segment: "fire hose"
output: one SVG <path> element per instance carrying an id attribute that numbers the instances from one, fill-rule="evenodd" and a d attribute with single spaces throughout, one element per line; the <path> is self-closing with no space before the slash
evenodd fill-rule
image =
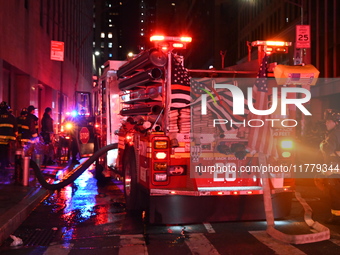
<path id="1" fill-rule="evenodd" d="M 264 205 L 266 217 L 267 224 L 267 228 L 266 232 L 272 237 L 285 243 L 302 244 L 317 242 L 326 240 L 330 239 L 330 230 L 326 227 L 318 222 L 312 219 L 312 209 L 301 196 L 300 192 L 295 192 L 296 199 L 298 200 L 304 209 L 304 217 L 305 223 L 315 232 L 311 233 L 294 235 L 295 234 L 286 234 L 275 228 L 275 223 L 274 219 L 272 203 L 271 198 L 271 193 L 268 176 L 268 173 L 262 173 Z M 264 153 L 259 153 L 259 164 L 266 164 L 266 159 Z"/>
<path id="2" fill-rule="evenodd" d="M 50 190 L 57 190 L 62 188 L 72 183 L 88 168 L 101 156 L 108 151 L 113 149 L 117 149 L 118 147 L 118 143 L 114 143 L 101 148 L 97 151 L 88 159 L 83 163 L 77 167 L 75 168 L 66 175 L 64 176 L 62 180 L 58 183 L 51 184 L 46 181 L 39 167 L 34 160 L 30 160 L 30 166 L 34 171 L 36 177 L 43 188 Z"/>

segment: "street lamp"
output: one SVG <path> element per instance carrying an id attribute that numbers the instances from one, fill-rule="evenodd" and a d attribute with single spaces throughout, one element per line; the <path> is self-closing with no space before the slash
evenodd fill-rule
<path id="1" fill-rule="evenodd" d="M 301 15 L 300 13 L 301 17 L 301 25 L 303 25 L 303 21 L 304 17 L 303 16 L 303 12 L 304 0 L 301 0 L 301 4 L 296 3 L 289 0 L 285 0 L 285 2 L 287 2 L 296 6 L 300 7 Z"/>
<path id="2" fill-rule="evenodd" d="M 304 23 L 304 0 L 301 0 L 300 4 L 296 3 L 297 2 L 293 2 L 290 0 L 285 0 L 285 2 L 299 7 L 301 12 L 300 17 L 301 15 L 301 25 L 305 24 Z M 300 54 L 298 55 L 300 55 L 298 59 L 298 56 L 294 56 L 294 64 L 301 64 L 303 63 L 304 53 L 304 49 L 303 47 L 299 48 L 295 47 L 296 50 L 301 49 L 299 50 Z M 300 63 L 298 60 L 300 57 Z M 310 38 L 307 39 L 310 40 Z M 308 35 L 309 37 L 309 32 Z"/>

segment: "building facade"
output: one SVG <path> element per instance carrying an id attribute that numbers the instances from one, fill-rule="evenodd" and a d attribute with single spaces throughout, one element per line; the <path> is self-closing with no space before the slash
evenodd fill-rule
<path id="1" fill-rule="evenodd" d="M 301 63 L 312 64 L 320 71 L 320 84 L 311 88 L 312 98 L 310 106 L 314 121 L 322 119 L 324 109 L 332 108 L 340 110 L 340 102 L 338 99 L 340 95 L 339 83 L 336 79 L 340 77 L 340 2 L 336 0 L 242 0 L 238 1 L 228 0 L 215 0 L 215 44 L 214 53 L 215 67 L 221 68 L 218 49 L 226 49 L 225 66 L 233 66 L 247 62 L 249 53 L 247 43 L 257 40 L 278 40 L 292 42 L 292 47 L 289 47 L 289 53 L 271 57 L 271 62 L 275 62 L 292 65 Z M 296 26 L 301 24 L 310 25 L 310 36 L 311 48 L 301 50 L 295 48 L 296 38 Z M 252 60 L 257 58 L 256 48 L 251 48 L 250 59 Z"/>
<path id="2" fill-rule="evenodd" d="M 93 23 L 92 18 L 93 0 L 24 0 L 12 1 L 0 0 L 0 100 L 8 103 L 17 117 L 20 113 L 21 109 L 30 105 L 37 107 L 37 114 L 40 119 L 46 107 L 51 107 L 56 126 L 62 120 L 66 111 L 70 111 L 74 105 L 75 91 L 91 91 L 92 85 L 92 43 Z M 64 42 L 64 61 L 51 60 L 51 41 L 57 41 Z"/>
<path id="3" fill-rule="evenodd" d="M 93 37 L 93 71 L 96 76 L 100 76 L 104 68 L 104 65 L 107 60 L 125 60 L 130 52 L 136 55 L 140 50 L 140 42 L 138 41 L 139 35 L 138 31 L 139 17 L 139 0 L 94 0 L 94 11 L 93 9 L 94 21 L 93 26 L 94 30 Z"/>

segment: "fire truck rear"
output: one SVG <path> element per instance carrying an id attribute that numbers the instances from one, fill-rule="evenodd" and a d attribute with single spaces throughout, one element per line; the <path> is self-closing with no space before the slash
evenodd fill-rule
<path id="1" fill-rule="evenodd" d="M 296 107 L 289 107 L 284 116 L 278 111 L 274 111 L 270 117 L 277 120 L 271 122 L 270 133 L 274 139 L 275 155 L 267 155 L 267 166 L 262 166 L 259 162 L 258 157 L 259 151 L 250 149 L 251 128 L 260 127 L 254 121 L 250 122 L 249 99 L 242 98 L 241 102 L 244 106 L 244 115 L 233 115 L 233 94 L 220 92 L 224 84 L 234 85 L 235 91 L 244 92 L 244 88 L 255 83 L 256 72 L 188 70 L 183 67 L 183 58 L 176 53 L 178 48 L 184 48 L 191 39 L 186 37 L 153 37 L 155 48 L 144 51 L 127 61 L 107 61 L 105 70 L 94 91 L 95 100 L 96 130 L 99 147 L 112 143 L 118 143 L 118 150 L 109 152 L 107 157 L 100 159 L 101 163 L 111 168 L 124 182 L 127 211 L 146 211 L 150 223 L 175 224 L 214 221 L 254 220 L 265 219 L 262 191 L 263 171 L 270 166 L 281 171 L 270 173 L 270 178 L 274 217 L 278 218 L 289 214 L 294 184 L 291 171 L 287 172 L 281 170 L 295 163 L 294 141 L 297 127 L 292 124 L 278 125 L 286 119 L 296 120 Z M 301 78 L 289 83 L 290 87 L 301 86 Z M 274 87 L 280 87 L 277 82 L 271 80 L 269 91 L 275 91 Z M 285 66 L 280 66 L 282 78 L 286 79 Z M 259 141 L 264 140 L 265 134 L 261 133 L 255 138 Z M 307 72 L 295 68 L 294 73 Z M 235 80 L 235 76 L 242 77 L 248 79 Z M 309 74 L 308 80 L 314 81 Z"/>

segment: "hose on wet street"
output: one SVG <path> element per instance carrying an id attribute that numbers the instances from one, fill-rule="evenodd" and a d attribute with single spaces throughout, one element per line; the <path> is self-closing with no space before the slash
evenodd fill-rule
<path id="1" fill-rule="evenodd" d="M 36 177 L 43 188 L 50 190 L 57 190 L 62 188 L 72 183 L 88 168 L 101 156 L 107 152 L 107 151 L 118 148 L 118 143 L 114 143 L 101 148 L 97 151 L 88 159 L 83 163 L 66 174 L 60 182 L 51 184 L 46 181 L 44 176 L 36 162 L 31 159 L 30 162 L 30 166 L 34 171 Z"/>

